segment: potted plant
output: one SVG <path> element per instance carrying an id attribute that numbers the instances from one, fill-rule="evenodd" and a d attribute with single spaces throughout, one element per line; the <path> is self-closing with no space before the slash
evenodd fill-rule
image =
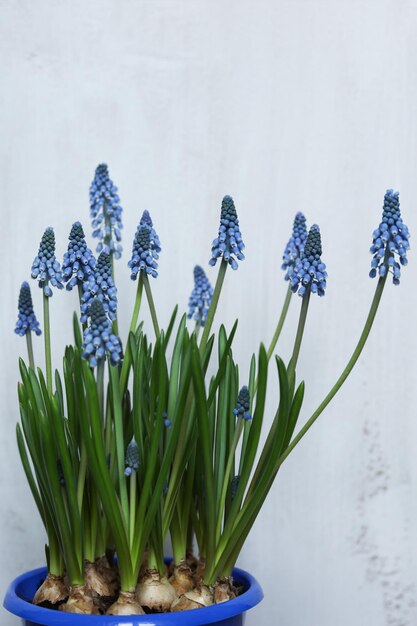
<path id="1" fill-rule="evenodd" d="M 17 427 L 17 441 L 22 464 L 47 535 L 46 567 L 23 575 L 11 583 L 4 606 L 30 624 L 84 624 L 91 619 L 108 624 L 241 624 L 245 612 L 263 598 L 259 585 L 249 574 L 235 567 L 238 556 L 281 466 L 343 384 L 355 364 L 368 338 L 389 273 L 399 285 L 400 265 L 406 265 L 409 233 L 401 218 L 398 192 L 386 191 L 382 219 L 373 236 L 371 277 L 379 276 L 375 293 L 360 339 L 342 374 L 316 410 L 295 435 L 306 386 L 295 376 L 310 300 L 325 294 L 327 277 L 318 225 L 307 229 L 305 217 L 298 212 L 282 261 L 288 290 L 275 332 L 267 348 L 262 344 L 250 360 L 248 380 L 243 381 L 232 351 L 238 322 L 229 331 L 221 324 L 216 334 L 211 331 L 227 268 L 237 269 L 244 247 L 234 202 L 229 195 L 222 199 L 219 233 L 213 242 L 210 266 L 220 262 L 214 290 L 201 266 L 196 266 L 188 314 L 179 316 L 176 306 L 166 329 L 160 327 L 149 279 L 157 277 L 161 245 L 149 213 L 145 210 L 136 230 L 129 267 L 137 286 L 129 332 L 124 343 L 120 340 L 117 315 L 118 295 L 114 279 L 114 263 L 121 255 L 122 210 L 118 194 L 105 165 L 99 165 L 89 192 L 94 237 L 99 237 L 97 260 L 88 247 L 80 222 L 73 223 L 62 265 L 56 259 L 54 230 L 46 228 L 31 271 L 42 290 L 44 321 L 45 371 L 35 365 L 31 334 L 41 334 L 28 283 L 22 283 L 16 332 L 27 340 L 28 364 L 21 358 L 18 391 L 21 419 Z M 73 315 L 74 344 L 66 347 L 61 367 L 54 370 L 51 357 L 50 304 L 54 289 L 78 289 L 80 310 Z M 275 355 L 276 375 L 268 371 L 294 294 L 301 297 L 299 322 L 289 363 Z M 268 377 L 279 387 L 279 402 L 263 447 L 261 442 Z M 149 307 L 153 329 L 150 337 L 139 318 L 144 294 Z M 174 559 L 165 561 L 163 545 L 169 535 Z"/>

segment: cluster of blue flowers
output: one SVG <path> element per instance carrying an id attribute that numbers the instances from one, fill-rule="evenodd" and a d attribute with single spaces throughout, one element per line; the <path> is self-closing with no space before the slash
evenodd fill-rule
<path id="1" fill-rule="evenodd" d="M 324 296 L 326 287 L 327 274 L 325 265 L 321 259 L 322 249 L 320 231 L 318 225 L 313 225 L 309 230 L 303 253 L 301 257 L 296 259 L 294 268 L 290 275 L 290 279 L 291 288 L 294 293 L 298 292 L 299 296 L 304 296 L 308 290 L 320 296 Z"/>
<path id="2" fill-rule="evenodd" d="M 91 367 L 97 366 L 99 362 L 103 360 L 107 353 L 110 359 L 111 365 L 116 365 L 122 360 L 122 347 L 119 337 L 113 334 L 111 322 L 107 316 L 102 303 L 98 298 L 94 298 L 89 309 L 90 323 L 87 329 L 84 330 L 83 337 L 83 358 L 89 361 Z"/>
<path id="3" fill-rule="evenodd" d="M 238 398 L 236 403 L 236 407 L 234 408 L 233 413 L 236 417 L 241 418 L 245 420 L 251 420 L 252 416 L 250 412 L 250 396 L 249 391 L 247 386 L 243 386 L 239 391 Z"/>
<path id="4" fill-rule="evenodd" d="M 149 213 L 147 210 L 144 210 L 138 227 L 144 226 L 148 227 L 150 231 L 151 245 L 151 249 L 158 254 L 161 252 L 161 246 L 159 238 L 153 226 L 153 222 Z"/>
<path id="5" fill-rule="evenodd" d="M 90 187 L 90 217 L 92 218 L 93 236 L 100 240 L 95 251 L 100 252 L 103 250 L 108 253 L 113 252 L 116 259 L 120 258 L 122 250 L 121 244 L 122 214 L 122 210 L 117 188 L 109 176 L 108 168 L 106 164 L 100 164 L 96 169 L 95 176 Z"/>
<path id="6" fill-rule="evenodd" d="M 133 471 L 137 471 L 140 466 L 140 459 L 139 448 L 134 436 L 127 447 L 125 455 L 125 465 L 126 467 L 124 472 L 126 476 L 130 476 Z"/>
<path id="7" fill-rule="evenodd" d="M 227 261 L 234 270 L 238 268 L 237 260 L 242 260 L 245 258 L 242 250 L 245 248 L 239 228 L 239 223 L 233 199 L 227 195 L 223 198 L 221 209 L 220 224 L 218 236 L 212 243 L 212 257 L 208 263 L 213 266 L 216 265 L 217 259 L 220 257 Z"/>
<path id="8" fill-rule="evenodd" d="M 194 269 L 194 287 L 189 299 L 189 309 L 187 317 L 190 319 L 193 318 L 200 326 L 204 327 L 207 319 L 207 317 L 213 294 L 213 290 L 207 277 L 203 269 L 197 265 Z"/>
<path id="9" fill-rule="evenodd" d="M 41 330 L 37 319 L 34 312 L 30 286 L 26 281 L 22 283 L 19 295 L 18 306 L 18 317 L 15 329 L 15 333 L 21 336 L 23 336 L 32 331 L 37 335 L 41 335 Z"/>
<path id="10" fill-rule="evenodd" d="M 100 300 L 106 313 L 111 320 L 116 319 L 117 307 L 117 289 L 115 286 L 112 275 L 110 254 L 102 251 L 97 260 L 94 273 L 91 274 L 88 280 L 83 283 L 83 292 L 81 300 L 81 323 L 87 322 L 92 301 L 96 298 Z"/>
<path id="11" fill-rule="evenodd" d="M 383 277 L 387 274 L 387 270 L 392 272 L 394 285 L 399 285 L 401 272 L 400 267 L 408 264 L 407 253 L 409 246 L 409 232 L 407 226 L 403 223 L 400 212 L 399 193 L 389 189 L 385 193 L 382 220 L 379 226 L 373 233 L 373 240 L 370 252 L 374 255 L 371 264 L 370 276 L 373 278 L 378 274 Z M 399 256 L 399 263 L 397 260 L 395 255 Z"/>
<path id="12" fill-rule="evenodd" d="M 285 276 L 285 280 L 290 280 L 297 259 L 300 259 L 303 253 L 305 244 L 307 237 L 306 217 L 299 211 L 294 218 L 292 234 L 285 248 L 283 256 L 283 262 L 281 268 L 283 270 L 287 270 Z"/>
<path id="13" fill-rule="evenodd" d="M 67 290 L 70 290 L 77 285 L 82 285 L 93 275 L 96 262 L 96 260 L 92 252 L 87 246 L 83 229 L 80 222 L 75 222 L 71 229 L 69 237 L 68 251 L 64 255 L 62 269 L 63 280 L 67 283 L 66 286 Z"/>
<path id="14" fill-rule="evenodd" d="M 52 297 L 52 290 L 50 285 L 59 289 L 63 288 L 62 278 L 60 265 L 55 256 L 55 237 L 53 229 L 48 226 L 43 235 L 40 244 L 38 254 L 35 258 L 32 267 L 31 274 L 32 278 L 37 279 L 39 285 L 43 290 L 45 297 Z"/>
<path id="15" fill-rule="evenodd" d="M 131 279 L 136 280 L 139 272 L 143 271 L 155 278 L 158 276 L 158 266 L 157 261 L 161 250 L 159 238 L 155 230 L 150 216 L 148 211 L 144 211 L 136 232 L 133 244 L 131 260 L 128 262 L 128 266 L 131 270 Z"/>
<path id="16" fill-rule="evenodd" d="M 62 270 L 55 256 L 55 236 L 52 228 L 47 228 L 43 234 L 38 253 L 32 265 L 31 276 L 37 280 L 46 297 L 52 297 L 52 287 L 62 289 L 64 281 L 68 290 L 78 285 L 82 287 L 81 306 L 81 322 L 90 324 L 84 332 L 84 356 L 93 367 L 108 353 L 112 364 L 120 362 L 122 351 L 120 339 L 113 334 L 111 321 L 117 318 L 117 292 L 112 275 L 111 255 L 119 259 L 121 252 L 122 209 L 116 187 L 110 179 L 107 165 L 101 164 L 96 169 L 95 176 L 90 188 L 90 205 L 94 237 L 101 239 L 96 249 L 101 253 L 97 261 L 87 245 L 81 222 L 74 222 L 69 237 L 68 251 L 64 254 Z M 293 292 L 303 296 L 311 292 L 321 296 L 325 295 L 327 276 L 326 267 L 321 258 L 322 250 L 320 230 L 316 224 L 307 232 L 305 216 L 299 211 L 295 217 L 291 236 L 284 250 L 282 268 Z M 372 257 L 370 276 L 385 277 L 390 270 L 395 286 L 400 282 L 401 266 L 407 265 L 407 252 L 409 248 L 409 232 L 401 217 L 398 192 L 388 189 L 384 198 L 382 221 L 374 232 L 371 249 Z M 233 269 L 237 269 L 239 260 L 244 260 L 244 247 L 235 206 L 231 196 L 223 196 L 218 237 L 212 242 L 212 254 L 209 264 L 214 266 L 219 258 L 223 258 Z M 145 210 L 138 225 L 132 248 L 132 256 L 128 264 L 131 270 L 131 277 L 134 281 L 141 270 L 156 278 L 161 245 L 149 212 Z M 213 296 L 213 289 L 203 269 L 197 265 L 194 269 L 194 287 L 189 300 L 187 318 L 193 318 L 200 326 L 205 326 Z M 14 332 L 22 336 L 32 331 L 39 335 L 41 331 L 34 312 L 29 285 L 24 281 L 19 295 L 18 318 Z M 251 419 L 249 391 L 246 386 L 241 388 L 234 414 L 245 419 Z M 167 428 L 171 425 L 165 414 L 164 419 Z"/>

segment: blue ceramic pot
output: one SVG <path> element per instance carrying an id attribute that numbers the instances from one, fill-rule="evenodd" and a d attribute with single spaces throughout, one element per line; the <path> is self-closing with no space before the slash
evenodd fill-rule
<path id="1" fill-rule="evenodd" d="M 46 568 L 41 568 L 27 572 L 16 578 L 9 586 L 4 601 L 4 607 L 12 613 L 21 618 L 23 626 L 145 626 L 202 626 L 213 624 L 220 626 L 243 626 L 245 612 L 259 603 L 263 597 L 263 592 L 258 582 L 247 572 L 238 568 L 233 569 L 233 578 L 239 585 L 243 585 L 245 591 L 237 598 L 224 603 L 204 608 L 176 613 L 156 614 L 141 616 L 96 616 L 76 615 L 48 609 L 33 605 L 31 601 L 38 587 L 46 576 Z"/>

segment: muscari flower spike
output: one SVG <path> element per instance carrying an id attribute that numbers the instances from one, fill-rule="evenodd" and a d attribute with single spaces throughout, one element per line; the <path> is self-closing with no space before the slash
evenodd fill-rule
<path id="1" fill-rule="evenodd" d="M 285 276 L 285 280 L 289 280 L 295 265 L 296 259 L 301 258 L 307 237 L 306 219 L 302 212 L 298 212 L 295 217 L 293 224 L 293 228 L 291 237 L 288 242 L 284 251 L 283 258 L 283 262 L 281 268 L 283 270 L 287 270 Z"/>
<path id="2" fill-rule="evenodd" d="M 15 329 L 15 333 L 21 336 L 23 336 L 32 331 L 36 333 L 36 335 L 40 335 L 42 331 L 41 330 L 37 319 L 34 312 L 30 286 L 26 281 L 22 283 L 19 295 L 18 306 L 18 317 Z"/>
<path id="3" fill-rule="evenodd" d="M 156 278 L 158 275 L 157 269 L 158 265 L 156 261 L 159 257 L 160 246 L 159 245 L 159 238 L 156 243 L 152 235 L 153 228 L 149 225 L 140 223 L 137 229 L 133 244 L 131 260 L 127 263 L 131 270 L 131 279 L 136 280 L 137 276 L 140 271 L 144 271 Z"/>
<path id="4" fill-rule="evenodd" d="M 238 264 L 236 259 L 241 260 L 245 258 L 242 250 L 245 248 L 239 228 L 239 223 L 233 199 L 227 195 L 223 198 L 221 209 L 220 224 L 218 236 L 212 243 L 212 257 L 208 263 L 212 266 L 216 265 L 217 260 L 220 256 L 231 265 L 234 270 L 238 268 Z"/>
<path id="5" fill-rule="evenodd" d="M 161 251 L 161 247 L 159 238 L 153 226 L 153 222 L 149 213 L 146 209 L 142 215 L 138 228 L 141 226 L 146 226 L 150 229 L 151 239 L 151 247 L 158 255 Z"/>
<path id="6" fill-rule="evenodd" d="M 94 178 L 90 187 L 90 215 L 92 222 L 93 231 L 92 235 L 100 240 L 95 251 L 100 252 L 103 250 L 108 253 L 112 252 L 116 258 L 120 258 L 122 250 L 121 242 L 121 230 L 123 227 L 121 218 L 122 212 L 118 190 L 109 176 L 108 167 L 106 164 L 100 164 L 96 169 Z"/>
<path id="7" fill-rule="evenodd" d="M 43 290 L 45 297 L 52 297 L 52 290 L 49 284 L 59 289 L 63 288 L 62 278 L 60 265 L 55 256 L 55 235 L 52 228 L 48 226 L 43 235 L 40 244 L 38 254 L 35 258 L 32 266 L 31 275 L 33 279 L 38 279 L 38 284 Z"/>
<path id="8" fill-rule="evenodd" d="M 125 464 L 126 468 L 124 472 L 126 476 L 130 476 L 133 471 L 137 471 L 140 466 L 139 448 L 134 436 L 127 447 L 125 457 Z"/>
<path id="9" fill-rule="evenodd" d="M 291 288 L 294 293 L 297 292 L 301 297 L 306 294 L 308 289 L 320 296 L 324 296 L 327 284 L 326 282 L 327 276 L 326 267 L 321 258 L 322 250 L 320 230 L 317 225 L 313 225 L 309 230 L 303 253 L 301 258 L 296 259 L 294 268 L 290 278 Z"/>
<path id="10" fill-rule="evenodd" d="M 83 284 L 93 273 L 96 262 L 96 260 L 92 252 L 87 246 L 83 229 L 80 222 L 75 222 L 70 230 L 68 249 L 63 258 L 62 271 L 63 279 L 66 283 L 66 289 L 70 290 L 78 284 Z"/>
<path id="11" fill-rule="evenodd" d="M 400 212 L 399 193 L 389 189 L 385 192 L 382 220 L 379 226 L 373 233 L 373 240 L 370 252 L 374 255 L 371 264 L 370 278 L 374 278 L 378 273 L 381 278 L 385 276 L 388 270 L 393 274 L 393 284 L 398 285 L 400 281 L 401 270 L 400 269 L 401 265 L 405 266 L 408 262 L 407 255 L 407 251 L 409 248 L 409 232 L 407 226 L 403 223 Z M 398 261 L 395 255 L 399 256 L 399 263 Z"/>
<path id="12" fill-rule="evenodd" d="M 238 398 L 236 403 L 236 407 L 234 408 L 233 413 L 236 417 L 245 419 L 246 420 L 251 420 L 252 416 L 250 412 L 250 396 L 249 391 L 247 386 L 243 386 L 239 391 Z"/>
<path id="13" fill-rule="evenodd" d="M 213 294 L 213 290 L 209 281 L 203 269 L 198 265 L 194 267 L 194 287 L 189 299 L 189 309 L 187 317 L 190 319 L 192 318 L 203 327 L 205 325 Z"/>
<path id="14" fill-rule="evenodd" d="M 104 360 L 108 353 L 112 365 L 116 365 L 122 360 L 122 347 L 119 337 L 112 333 L 112 325 L 106 314 L 102 303 L 98 298 L 94 298 L 91 303 L 89 311 L 90 319 L 90 324 L 83 334 L 83 358 L 89 361 L 90 367 L 95 367 L 99 362 Z"/>
<path id="15" fill-rule="evenodd" d="M 85 323 L 89 315 L 90 306 L 94 298 L 98 298 L 102 302 L 105 312 L 112 321 L 116 318 L 117 306 L 117 291 L 112 276 L 110 255 L 103 251 L 99 256 L 93 272 L 89 277 L 89 279 L 83 283 L 83 294 L 81 300 L 81 322 Z"/>

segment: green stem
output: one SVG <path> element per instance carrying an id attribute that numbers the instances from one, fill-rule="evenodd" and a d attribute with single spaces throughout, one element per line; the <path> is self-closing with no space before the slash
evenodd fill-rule
<path id="1" fill-rule="evenodd" d="M 79 300 L 80 308 L 81 308 L 82 299 L 83 293 L 82 285 L 79 281 L 77 284 Z"/>
<path id="2" fill-rule="evenodd" d="M 121 506 L 125 523 L 128 524 L 129 516 L 129 509 L 127 492 L 126 479 L 124 472 L 125 468 L 125 453 L 123 427 L 122 405 L 119 384 L 118 371 L 117 367 L 109 364 L 109 374 L 111 383 L 112 401 L 113 407 L 114 433 L 116 446 L 117 468 Z"/>
<path id="3" fill-rule="evenodd" d="M 161 577 L 164 572 L 164 566 L 163 562 L 154 547 L 151 546 L 149 551 L 148 558 L 147 569 L 157 571 Z"/>
<path id="4" fill-rule="evenodd" d="M 79 281 L 77 284 L 79 300 L 80 309 L 80 313 L 81 315 L 81 310 L 83 291 L 82 285 Z M 82 327 L 83 331 L 87 328 L 87 323 L 82 323 Z"/>
<path id="5" fill-rule="evenodd" d="M 200 347 L 200 351 L 202 351 L 206 345 L 211 329 L 218 304 L 219 299 L 224 280 L 225 275 L 228 265 L 227 261 L 222 259 L 219 270 L 214 290 L 212 299 L 203 333 L 201 338 Z"/>
<path id="6" fill-rule="evenodd" d="M 48 391 L 52 394 L 53 389 L 52 384 L 52 366 L 51 351 L 50 328 L 49 301 L 49 298 L 43 295 L 43 303 L 44 325 L 45 358 L 46 368 L 47 385 Z"/>
<path id="7" fill-rule="evenodd" d="M 81 513 L 82 509 L 84 491 L 86 474 L 87 464 L 87 452 L 84 440 L 82 440 L 81 449 L 81 453 L 79 471 L 78 475 L 77 490 L 77 498 L 78 508 Z"/>
<path id="8" fill-rule="evenodd" d="M 142 272 L 139 272 L 139 276 L 136 294 L 135 303 L 130 326 L 129 333 L 135 333 L 141 304 L 143 289 L 143 283 Z M 131 363 L 131 357 L 130 350 L 127 349 L 124 357 L 123 362 L 120 378 L 120 387 L 122 395 L 124 394 L 126 387 L 130 369 Z"/>
<path id="9" fill-rule="evenodd" d="M 103 242 L 105 246 L 110 246 L 110 244 L 113 232 L 113 228 L 110 222 L 109 215 L 107 209 L 107 204 L 105 203 L 103 207 L 103 213 L 105 217 L 105 229 L 110 228 L 110 234 L 106 235 Z M 114 257 L 114 252 L 110 249 L 109 256 L 110 254 L 110 259 L 111 273 L 114 284 L 115 282 Z M 112 330 L 115 335 L 119 335 L 117 315 L 116 311 L 116 316 L 112 323 Z"/>
<path id="10" fill-rule="evenodd" d="M 137 483 L 136 476 L 136 471 L 133 469 L 129 479 L 130 481 L 130 491 L 129 514 L 129 545 L 132 546 L 134 539 L 135 522 L 136 512 L 136 487 Z"/>
<path id="11" fill-rule="evenodd" d="M 279 338 L 287 315 L 291 299 L 292 293 L 291 286 L 289 285 L 286 296 L 276 329 L 267 352 L 267 359 L 269 363 Z M 257 384 L 255 384 L 255 389 L 256 391 Z"/>
<path id="12" fill-rule="evenodd" d="M 56 549 L 52 549 L 49 537 L 48 536 L 49 546 L 49 566 L 48 570 L 52 575 L 59 576 L 64 576 L 64 563 L 60 551 L 59 545 L 58 543 Z"/>
<path id="13" fill-rule="evenodd" d="M 239 417 L 239 422 L 235 431 L 233 441 L 230 450 L 223 482 L 217 515 L 216 538 L 217 543 L 220 539 L 227 492 L 230 484 L 230 476 L 235 456 L 235 452 L 242 432 L 245 420 Z"/>
<path id="14" fill-rule="evenodd" d="M 97 388 L 98 398 L 99 402 L 100 414 L 103 424 L 104 424 L 104 378 L 105 360 L 101 359 L 98 363 L 97 368 Z"/>
<path id="15" fill-rule="evenodd" d="M 384 277 L 380 277 L 376 289 L 369 313 L 357 345 L 348 363 L 339 378 L 314 413 L 295 437 L 278 460 L 278 467 L 279 467 L 307 432 L 319 416 L 334 397 L 345 381 L 355 365 L 362 351 L 367 340 L 376 315 L 383 291 L 388 273 Z"/>
<path id="16" fill-rule="evenodd" d="M 304 296 L 303 296 L 297 332 L 292 355 L 288 368 L 288 379 L 290 388 L 291 388 L 293 381 L 302 341 L 305 325 L 308 309 L 311 294 L 311 290 L 308 288 Z"/>
<path id="17" fill-rule="evenodd" d="M 289 284 L 287 292 L 278 322 L 276 329 L 267 352 L 267 362 L 269 363 L 274 351 L 281 333 L 283 327 L 285 322 L 291 300 L 292 292 L 291 287 Z M 257 390 L 258 384 L 258 378 L 256 377 L 253 388 L 252 399 L 255 395 Z"/>
<path id="18" fill-rule="evenodd" d="M 117 337 L 119 334 L 118 322 L 117 315 L 117 309 L 116 311 L 116 316 L 112 323 L 112 328 L 113 332 Z M 111 274 L 112 274 L 113 282 L 115 283 L 114 259 L 114 253 L 110 250 L 110 254 Z"/>
<path id="19" fill-rule="evenodd" d="M 28 352 L 29 364 L 32 369 L 35 370 L 35 366 L 33 349 L 32 338 L 32 332 L 29 330 L 26 334 L 27 350 Z"/>
<path id="20" fill-rule="evenodd" d="M 145 272 L 141 272 L 143 275 L 143 282 L 150 311 L 154 329 L 156 337 L 158 338 L 160 334 L 159 326 L 157 318 L 156 311 L 150 286 L 148 276 Z"/>
<path id="21" fill-rule="evenodd" d="M 181 504 L 180 500 L 183 498 L 178 497 L 177 503 L 174 514 L 173 514 L 170 526 L 171 543 L 173 552 L 174 561 L 177 566 L 186 558 L 186 537 L 184 537 L 184 532 L 181 528 L 180 515 Z"/>
<path id="22" fill-rule="evenodd" d="M 135 333 L 136 330 L 138 317 L 141 304 L 143 289 L 143 272 L 139 272 L 139 276 L 138 281 L 136 294 L 135 303 L 130 326 L 130 332 Z"/>

